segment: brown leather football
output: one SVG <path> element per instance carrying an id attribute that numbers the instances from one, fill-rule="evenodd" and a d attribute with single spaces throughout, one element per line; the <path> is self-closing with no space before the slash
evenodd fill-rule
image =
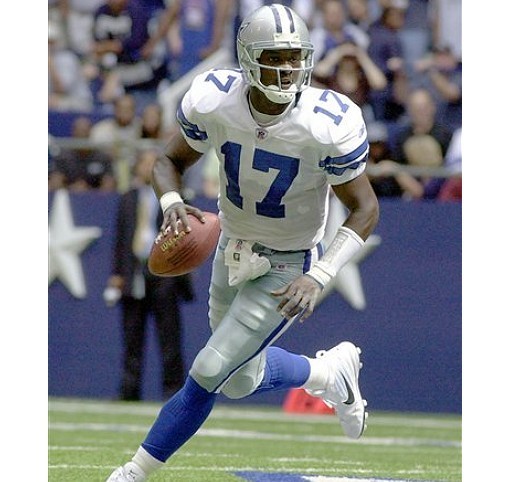
<path id="1" fill-rule="evenodd" d="M 205 219 L 205 224 L 198 220 L 195 216 L 188 214 L 189 224 L 192 229 L 188 233 L 184 231 L 179 222 L 179 231 L 177 235 L 169 231 L 156 237 L 148 261 L 148 267 L 151 273 L 160 276 L 169 277 L 182 275 L 192 272 L 208 259 L 215 249 L 220 235 L 220 222 L 217 214 L 209 212 L 203 212 Z"/>

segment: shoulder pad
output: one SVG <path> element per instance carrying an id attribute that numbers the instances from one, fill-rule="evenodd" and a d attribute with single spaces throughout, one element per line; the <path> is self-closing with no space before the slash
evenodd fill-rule
<path id="1" fill-rule="evenodd" d="M 359 131 L 364 124 L 361 108 L 346 96 L 332 90 L 309 87 L 303 92 L 297 107 L 299 107 L 301 121 L 306 129 L 308 129 L 318 142 L 325 145 L 337 144 L 353 134 L 354 130 Z"/>
<path id="2" fill-rule="evenodd" d="M 229 69 L 212 69 L 196 76 L 192 82 L 188 94 L 191 102 L 194 106 L 195 110 L 200 113 L 209 113 L 216 109 L 221 102 L 223 102 L 225 96 L 236 89 L 243 81 L 241 70 Z"/>

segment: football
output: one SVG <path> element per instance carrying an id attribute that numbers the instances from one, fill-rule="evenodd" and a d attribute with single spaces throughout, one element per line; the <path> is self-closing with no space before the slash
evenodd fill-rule
<path id="1" fill-rule="evenodd" d="M 158 236 L 153 244 L 148 260 L 148 267 L 150 272 L 155 275 L 166 277 L 178 276 L 192 272 L 208 259 L 216 247 L 220 232 L 220 220 L 216 214 L 209 212 L 203 212 L 205 219 L 205 223 L 201 223 L 195 216 L 188 214 L 191 231 L 187 233 L 181 227 L 179 222 L 179 231 L 177 235 L 171 232 Z"/>

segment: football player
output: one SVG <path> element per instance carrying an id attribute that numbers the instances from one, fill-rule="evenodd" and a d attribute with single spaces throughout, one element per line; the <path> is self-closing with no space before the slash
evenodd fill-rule
<path id="1" fill-rule="evenodd" d="M 163 157 L 154 166 L 154 187 L 164 213 L 162 228 L 176 231 L 178 220 L 189 230 L 187 212 L 202 219 L 201 210 L 183 202 L 179 192 L 182 174 L 213 146 L 220 160 L 220 190 L 218 204 L 222 230 L 213 265 L 209 296 L 209 320 L 212 334 L 205 346 L 196 356 L 183 388 L 165 404 L 141 445 L 131 460 L 111 473 L 108 482 L 141 482 L 162 466 L 201 426 L 209 414 L 219 393 L 237 399 L 259 392 L 301 387 L 334 407 L 345 435 L 359 439 L 366 426 L 366 403 L 359 390 L 360 351 L 352 342 L 344 341 L 312 358 L 288 352 L 273 345 L 295 320 L 302 321 L 311 315 L 322 290 L 343 265 L 359 250 L 376 225 L 379 214 L 378 202 L 365 173 L 368 145 L 366 130 L 360 108 L 341 93 L 309 87 L 313 65 L 313 49 L 305 23 L 292 9 L 279 4 L 260 7 L 243 21 L 237 35 L 237 53 L 241 70 L 215 69 L 197 76 L 182 101 L 177 114 L 182 133 L 172 138 Z M 348 216 L 325 252 L 321 244 L 326 223 L 328 197 L 330 188 L 348 210 Z"/>

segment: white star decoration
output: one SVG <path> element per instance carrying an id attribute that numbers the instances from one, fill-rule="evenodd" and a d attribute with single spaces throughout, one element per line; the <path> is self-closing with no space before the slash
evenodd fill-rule
<path id="1" fill-rule="evenodd" d="M 322 292 L 321 301 L 335 289 L 350 304 L 352 308 L 363 311 L 366 307 L 366 301 L 361 277 L 358 264 L 362 261 L 370 254 L 381 244 L 381 238 L 377 235 L 370 235 L 363 246 L 345 266 L 338 272 L 336 276 L 326 287 Z"/>
<path id="2" fill-rule="evenodd" d="M 371 234 L 367 239 L 364 245 L 342 269 L 337 274 L 335 278 L 327 285 L 323 291 L 319 301 L 323 301 L 334 289 L 349 303 L 352 308 L 363 311 L 366 307 L 366 301 L 363 286 L 359 269 L 359 264 L 377 248 L 381 243 L 381 237 L 377 235 Z M 328 246 L 332 240 L 338 228 L 343 222 L 346 217 L 346 211 L 340 202 L 333 196 L 330 197 L 329 213 L 324 240 L 325 246 Z"/>
<path id="3" fill-rule="evenodd" d="M 92 241 L 100 237 L 103 231 L 97 227 L 78 227 L 74 225 L 72 211 L 69 196 L 67 190 L 60 190 L 55 193 L 52 209 L 49 216 L 49 227 L 48 250 L 49 260 L 48 285 L 58 278 L 70 292 L 74 296 L 78 298 L 85 298 L 87 293 L 85 281 L 81 263 L 80 255 Z"/>

